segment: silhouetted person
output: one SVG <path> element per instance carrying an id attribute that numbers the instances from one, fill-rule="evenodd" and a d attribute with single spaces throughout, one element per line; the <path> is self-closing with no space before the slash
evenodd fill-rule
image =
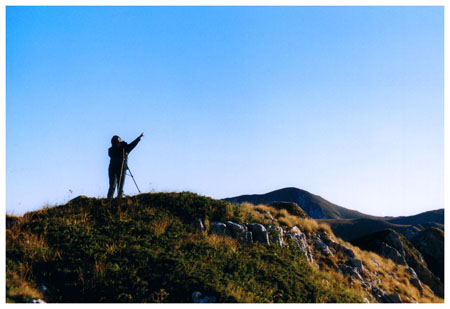
<path id="1" fill-rule="evenodd" d="M 111 142 L 112 146 L 108 150 L 109 157 L 111 158 L 109 168 L 109 183 L 108 198 L 112 198 L 117 185 L 118 189 L 118 193 L 117 197 L 121 197 L 123 193 L 123 189 L 125 178 L 125 173 L 128 168 L 127 165 L 127 159 L 128 153 L 132 151 L 139 142 L 144 135 L 143 133 L 133 141 L 133 142 L 129 144 L 124 141 L 121 141 L 120 137 L 116 135 L 112 137 Z"/>

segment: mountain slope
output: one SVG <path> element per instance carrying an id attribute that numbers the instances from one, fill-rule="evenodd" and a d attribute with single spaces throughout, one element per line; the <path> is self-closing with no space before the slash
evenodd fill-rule
<path id="1" fill-rule="evenodd" d="M 286 207 L 294 213 L 298 210 L 292 205 L 262 206 L 236 205 L 187 192 L 143 194 L 118 200 L 98 199 L 79 197 L 64 205 L 28 213 L 21 217 L 7 216 L 6 245 L 6 302 L 27 302 L 32 298 L 41 298 L 48 302 L 72 303 L 157 302 L 183 303 L 192 301 L 241 302 L 264 303 L 269 302 L 443 302 L 425 286 L 422 292 L 408 283 L 413 278 L 404 269 L 375 254 L 364 252 L 335 238 L 328 228 L 311 219 L 298 217 L 287 211 Z M 229 237 L 230 228 L 233 234 L 241 228 L 246 238 Z M 219 228 L 225 228 L 221 237 Z"/>
<path id="2" fill-rule="evenodd" d="M 412 268 L 420 280 L 430 286 L 435 293 L 441 297 L 444 297 L 444 287 L 442 282 L 429 269 L 421 253 L 402 235 L 391 229 L 387 229 L 361 237 L 351 242 L 362 249 L 375 252 L 387 258 L 391 259 L 395 262 L 401 265 L 406 265 Z M 443 236 L 441 233 L 441 246 L 434 249 L 443 252 Z"/>
<path id="3" fill-rule="evenodd" d="M 6 248 L 7 256 L 7 302 L 23 302 L 32 297 L 42 297 L 45 301 L 62 303 L 133 302 L 191 302 L 193 293 L 197 291 L 215 298 L 217 302 L 361 302 L 362 298 L 343 283 L 309 265 L 301 251 L 295 247 L 279 247 L 258 245 L 250 246 L 238 244 L 236 240 L 219 237 L 198 231 L 192 222 L 200 218 L 208 230 L 212 221 L 256 222 L 261 215 L 225 202 L 185 192 L 145 194 L 126 198 L 121 201 L 80 197 L 64 205 L 29 213 L 19 218 L 7 218 L 8 223 Z M 326 287 L 322 285 L 324 281 L 330 282 Z"/>
<path id="4" fill-rule="evenodd" d="M 223 200 L 236 203 L 248 202 L 254 204 L 269 204 L 275 202 L 293 202 L 298 204 L 311 218 L 318 219 L 358 219 L 362 218 L 375 219 L 381 219 L 381 218 L 364 214 L 357 211 L 345 208 L 332 203 L 317 195 L 312 194 L 304 190 L 292 187 L 277 190 L 264 194 L 243 195 L 234 197 L 226 198 Z"/>

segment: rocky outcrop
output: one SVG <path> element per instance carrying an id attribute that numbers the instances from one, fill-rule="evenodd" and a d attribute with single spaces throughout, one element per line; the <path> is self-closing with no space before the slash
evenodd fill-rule
<path id="1" fill-rule="evenodd" d="M 230 237 L 232 236 L 230 232 L 225 223 L 217 222 L 212 222 L 210 228 L 210 232 L 211 234 L 215 234 L 221 236 L 226 236 Z"/>
<path id="2" fill-rule="evenodd" d="M 297 246 L 305 255 L 306 260 L 313 265 L 318 266 L 324 263 L 330 267 L 348 278 L 349 284 L 358 283 L 370 296 L 367 301 L 387 303 L 396 303 L 404 301 L 412 302 L 410 299 L 404 300 L 396 293 L 390 294 L 381 288 L 382 278 L 378 272 L 371 272 L 364 264 L 361 260 L 357 258 L 354 251 L 349 247 L 340 243 L 324 231 L 312 232 L 308 234 L 303 233 L 297 226 L 284 229 L 280 226 L 272 225 L 265 226 L 257 223 L 243 224 L 228 221 L 224 223 L 216 222 L 211 223 L 209 233 L 226 237 L 231 237 L 236 239 L 242 244 L 251 245 L 257 242 L 267 246 Z M 399 261 L 407 265 L 405 257 L 408 251 L 402 244 L 402 240 L 395 235 L 386 235 L 384 245 L 389 249 L 384 249 L 386 254 L 397 254 L 403 257 Z M 418 274 L 412 266 L 406 270 L 410 276 L 410 283 L 420 291 L 423 291 L 423 286 Z M 380 264 L 373 258 L 373 264 L 379 268 Z M 196 294 L 197 299 L 202 299 L 200 294 Z M 391 274 L 394 279 L 398 276 Z M 196 222 L 196 226 L 203 226 Z"/>
<path id="3" fill-rule="evenodd" d="M 230 232 L 233 237 L 237 239 L 240 243 L 249 245 L 253 243 L 253 239 L 252 232 L 249 231 L 247 226 L 243 224 L 238 224 L 227 220 L 226 225 Z"/>
<path id="4" fill-rule="evenodd" d="M 261 224 L 256 223 L 252 223 L 247 225 L 249 230 L 252 234 L 253 238 L 253 240 L 261 243 L 266 245 L 270 245 L 269 236 L 267 231 L 265 227 Z"/>
<path id="5" fill-rule="evenodd" d="M 367 235 L 352 242 L 354 245 L 358 246 L 362 249 L 372 251 L 384 257 L 392 260 L 398 264 L 410 267 L 414 272 L 410 272 L 414 278 L 412 278 L 412 284 L 420 289 L 422 282 L 428 285 L 435 294 L 440 297 L 444 297 L 444 287 L 440 279 L 433 274 L 428 268 L 427 264 L 422 255 L 404 236 L 391 229 L 387 229 L 382 231 Z"/>
<path id="6" fill-rule="evenodd" d="M 273 225 L 269 225 L 271 226 L 268 226 L 267 230 L 269 234 L 269 242 L 275 244 L 279 246 L 283 246 L 285 245 L 284 236 L 284 230 L 279 226 Z"/>
<path id="7" fill-rule="evenodd" d="M 204 230 L 205 232 L 205 228 L 201 219 L 198 219 L 194 221 L 194 226 L 198 229 L 203 232 Z"/>
<path id="8" fill-rule="evenodd" d="M 444 233 L 442 230 L 435 228 L 430 228 L 417 234 L 412 240 L 412 244 L 417 248 L 424 258 L 431 272 L 435 275 L 444 283 Z"/>

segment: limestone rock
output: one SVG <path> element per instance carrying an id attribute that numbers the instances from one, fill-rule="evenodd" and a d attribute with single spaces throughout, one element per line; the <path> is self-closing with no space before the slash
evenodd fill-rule
<path id="1" fill-rule="evenodd" d="M 252 224 L 248 224 L 248 230 L 252 232 L 253 240 L 269 246 L 270 244 L 268 233 L 266 229 L 263 225 L 256 223 L 250 223 Z"/>
<path id="2" fill-rule="evenodd" d="M 231 233 L 231 236 L 236 239 L 241 243 L 250 245 L 254 242 L 253 241 L 252 233 L 248 231 L 247 225 L 235 223 L 227 220 L 226 225 L 228 229 Z"/>
<path id="3" fill-rule="evenodd" d="M 283 229 L 279 226 L 272 225 L 267 228 L 269 234 L 269 238 L 270 242 L 275 244 L 279 246 L 284 246 L 284 233 Z"/>
<path id="4" fill-rule="evenodd" d="M 232 236 L 236 238 L 237 237 L 243 233 L 248 231 L 246 226 L 242 224 L 238 224 L 230 221 L 227 221 L 225 224 L 230 231 Z"/>
<path id="5" fill-rule="evenodd" d="M 194 221 L 194 226 L 201 231 L 205 231 L 205 228 L 201 219 L 198 219 Z"/>
<path id="6" fill-rule="evenodd" d="M 210 228 L 210 233 L 213 234 L 223 236 L 227 236 L 231 237 L 231 235 L 226 225 L 226 224 L 219 222 L 212 222 Z"/>

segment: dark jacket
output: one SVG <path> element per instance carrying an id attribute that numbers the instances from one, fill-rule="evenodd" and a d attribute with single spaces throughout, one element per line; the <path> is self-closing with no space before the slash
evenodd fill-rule
<path id="1" fill-rule="evenodd" d="M 132 151 L 140 141 L 140 136 L 133 141 L 133 142 L 129 144 L 123 141 L 109 148 L 108 151 L 109 157 L 111 158 L 110 162 L 109 169 L 112 170 L 120 172 L 122 169 L 122 161 L 123 163 L 123 170 L 124 172 L 127 168 L 127 159 L 128 153 Z"/>

